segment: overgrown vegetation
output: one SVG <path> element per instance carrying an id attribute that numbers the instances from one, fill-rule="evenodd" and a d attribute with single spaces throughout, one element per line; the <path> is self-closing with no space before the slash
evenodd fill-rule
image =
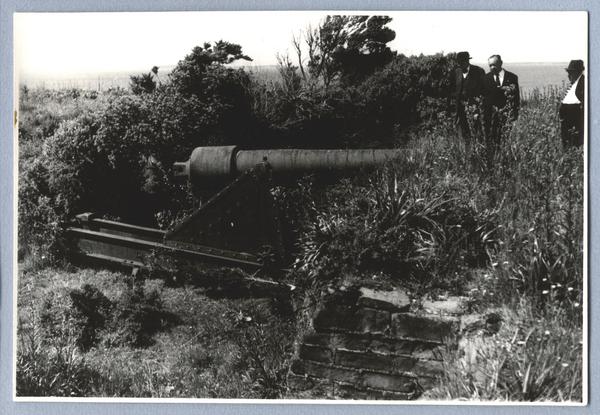
<path id="1" fill-rule="evenodd" d="M 62 263 L 61 230 L 68 217 L 88 210 L 138 224 L 167 228 L 195 206 L 186 185 L 174 181 L 169 169 L 173 162 L 185 160 L 195 146 L 235 144 L 251 147 L 403 147 L 406 155 L 376 172 L 328 185 L 311 176 L 299 179 L 297 185 L 272 191 L 283 214 L 283 232 L 295 262 L 290 280 L 297 286 L 297 304 L 325 289 L 363 285 L 408 287 L 415 296 L 453 293 L 470 295 L 472 312 L 497 312 L 504 322 L 498 335 L 467 337 L 472 353 L 466 357 L 449 350 L 446 360 L 446 379 L 428 396 L 442 399 L 580 400 L 582 395 L 583 211 L 583 151 L 561 148 L 556 110 L 561 91 L 551 88 L 525 97 L 518 121 L 503 132 L 501 144 L 492 152 L 482 138 L 468 151 L 457 136 L 452 115 L 446 113 L 447 74 L 454 63 L 453 55 L 408 57 L 394 54 L 386 45 L 394 36 L 385 27 L 388 18 L 331 17 L 295 43 L 308 42 L 310 56 L 281 57 L 278 80 L 259 81 L 243 69 L 227 66 L 234 61 L 250 59 L 239 46 L 223 41 L 195 47 L 170 74 L 159 78 L 157 66 L 147 74 L 131 76 L 131 90 L 85 91 L 21 90 L 19 144 L 19 315 L 17 367 L 18 395 L 277 398 L 286 395 L 285 376 L 295 337 L 304 323 L 301 308 L 294 313 L 274 300 L 211 299 L 191 286 L 166 286 L 154 279 L 142 284 L 117 273 L 85 269 L 74 271 Z"/>

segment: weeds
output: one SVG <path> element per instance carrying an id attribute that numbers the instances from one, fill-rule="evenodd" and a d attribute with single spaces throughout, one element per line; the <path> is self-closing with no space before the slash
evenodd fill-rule
<path id="1" fill-rule="evenodd" d="M 508 305 L 496 310 L 502 316 L 503 322 L 500 332 L 493 336 L 467 335 L 461 341 L 460 352 L 450 351 L 445 357 L 444 376 L 437 388 L 427 394 L 427 399 L 460 399 L 483 400 L 532 401 L 580 401 L 582 397 L 582 334 L 580 325 L 563 314 L 559 309 L 554 308 L 542 315 L 526 298 Z"/>

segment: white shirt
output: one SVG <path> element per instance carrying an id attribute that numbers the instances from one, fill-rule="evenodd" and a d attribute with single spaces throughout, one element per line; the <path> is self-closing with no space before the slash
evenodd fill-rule
<path id="1" fill-rule="evenodd" d="M 502 86 L 504 78 L 505 72 L 502 68 L 498 74 L 499 75 L 494 75 L 494 80 L 496 80 L 496 76 L 498 76 L 500 84 L 500 86 Z"/>
<path id="2" fill-rule="evenodd" d="M 579 104 L 581 103 L 579 99 L 577 97 L 575 92 L 579 81 L 580 81 L 581 77 L 581 74 L 577 79 L 572 85 L 568 91 L 565 97 L 562 102 L 564 104 Z"/>
<path id="3" fill-rule="evenodd" d="M 465 79 L 467 77 L 470 70 L 471 65 L 469 65 L 467 69 L 467 71 L 462 73 L 463 79 Z"/>

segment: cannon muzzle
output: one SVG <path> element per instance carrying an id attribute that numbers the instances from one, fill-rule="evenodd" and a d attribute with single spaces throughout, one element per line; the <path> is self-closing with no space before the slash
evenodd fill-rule
<path id="1" fill-rule="evenodd" d="M 400 149 L 340 149 L 328 150 L 298 149 L 242 150 L 235 146 L 214 146 L 212 147 L 198 147 L 194 149 L 188 161 L 174 163 L 174 175 L 187 177 L 192 184 L 198 185 L 215 181 L 221 181 L 233 178 L 263 162 L 267 162 L 275 179 L 279 176 L 296 177 L 309 173 L 340 172 L 375 166 L 395 158 L 402 154 Z"/>

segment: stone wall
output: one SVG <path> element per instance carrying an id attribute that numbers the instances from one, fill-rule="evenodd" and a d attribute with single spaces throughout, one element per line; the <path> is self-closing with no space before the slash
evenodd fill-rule
<path id="1" fill-rule="evenodd" d="M 443 371 L 442 352 L 444 348 L 456 346 L 460 322 L 461 302 L 454 299 L 423 304 L 417 309 L 405 293 L 399 290 L 391 291 L 380 291 L 362 288 L 346 292 L 338 292 L 327 298 L 314 315 L 310 332 L 306 334 L 299 345 L 288 376 L 288 383 L 297 397 L 357 399 L 384 399 L 405 400 L 418 398 L 423 391 L 433 386 Z"/>

